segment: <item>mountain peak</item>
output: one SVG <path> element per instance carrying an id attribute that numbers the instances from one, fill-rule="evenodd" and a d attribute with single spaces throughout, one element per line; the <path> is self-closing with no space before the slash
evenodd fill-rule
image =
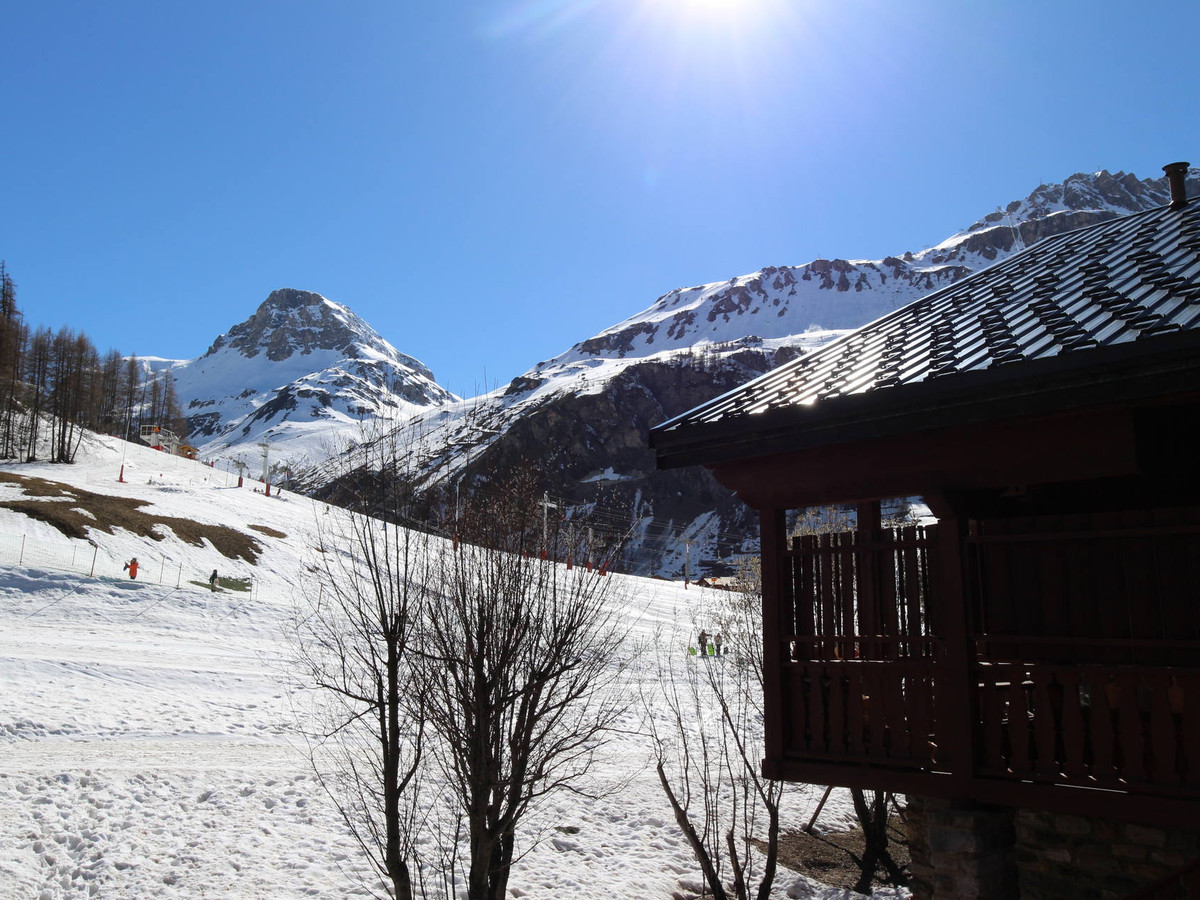
<path id="1" fill-rule="evenodd" d="M 204 356 L 209 357 L 226 348 L 234 350 L 250 360 L 262 353 L 272 362 L 281 362 L 297 354 L 307 355 L 315 351 L 331 351 L 356 358 L 358 345 L 377 345 L 386 343 L 370 326 L 347 308 L 331 301 L 316 293 L 283 287 L 272 292 L 246 321 L 234 326 L 214 342 Z"/>
<path id="2" fill-rule="evenodd" d="M 260 306 L 259 311 L 269 307 L 274 308 L 294 310 L 302 307 L 332 303 L 318 293 L 290 288 L 282 288 L 272 291 L 266 299 Z"/>
<path id="3" fill-rule="evenodd" d="M 250 317 L 219 336 L 201 358 L 173 365 L 176 385 L 195 442 L 204 442 L 202 449 L 219 441 L 223 446 L 254 441 L 270 430 L 273 438 L 317 432 L 328 434 L 330 424 L 353 426 L 367 416 L 397 421 L 422 410 L 451 402 L 457 398 L 437 384 L 425 364 L 400 352 L 350 309 L 310 291 L 282 288 L 271 292 Z"/>

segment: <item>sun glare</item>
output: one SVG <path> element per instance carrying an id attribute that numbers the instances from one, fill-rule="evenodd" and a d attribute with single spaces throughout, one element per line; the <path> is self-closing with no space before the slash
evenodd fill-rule
<path id="1" fill-rule="evenodd" d="M 737 17 L 753 12 L 754 0 L 656 0 L 656 4 L 662 7 L 665 12 L 672 13 L 690 18 L 700 18 L 715 17 L 722 18 Z"/>
<path id="2" fill-rule="evenodd" d="M 776 0 L 644 0 L 644 7 L 651 8 L 656 16 L 673 20 L 676 25 L 696 27 L 706 30 L 732 28 L 741 31 L 786 16 L 786 5 Z"/>
<path id="3" fill-rule="evenodd" d="M 674 0 L 675 4 L 681 7 L 690 8 L 700 12 L 708 12 L 729 11 L 749 5 L 743 0 Z"/>

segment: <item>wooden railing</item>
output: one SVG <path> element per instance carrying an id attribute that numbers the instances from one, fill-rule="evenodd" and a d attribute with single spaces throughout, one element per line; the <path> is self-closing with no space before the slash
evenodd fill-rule
<path id="1" fill-rule="evenodd" d="M 1013 663 L 984 663 L 977 665 L 976 726 L 978 730 L 976 775 L 1145 793 L 1200 792 L 1200 672 L 1170 667 L 1093 665 L 1036 665 Z"/>
<path id="2" fill-rule="evenodd" d="M 787 707 L 784 717 L 788 751 L 795 755 L 841 763 L 879 762 L 907 769 L 926 769 L 936 765 L 938 722 L 937 660 L 943 655 L 942 639 L 934 636 L 936 621 L 928 604 L 930 557 L 936 530 L 934 526 L 797 536 L 787 552 L 790 594 L 795 599 L 790 618 L 793 633 L 785 636 L 782 694 Z"/>
<path id="3" fill-rule="evenodd" d="M 929 639 L 937 632 L 936 611 L 929 605 L 930 552 L 936 541 L 936 526 L 882 529 L 872 537 L 853 532 L 797 536 L 786 555 L 790 569 L 789 586 L 793 603 L 791 621 L 793 638 L 809 642 L 806 646 L 789 650 L 789 658 L 797 658 L 797 649 L 813 654 L 810 658 L 841 659 L 893 659 L 921 656 L 927 652 Z"/>
<path id="4" fill-rule="evenodd" d="M 926 769 L 936 766 L 939 712 L 937 705 L 936 669 L 931 660 L 910 659 L 887 662 L 856 660 L 837 662 L 793 662 L 785 668 L 786 694 L 790 700 L 790 750 L 808 758 L 850 763 L 876 762 L 895 767 Z"/>
<path id="5" fill-rule="evenodd" d="M 1200 799 L 1200 640 L 1180 624 L 1180 639 L 1118 638 L 1092 632 L 1074 636 L 980 633 L 990 622 L 1006 621 L 1003 604 L 992 604 L 951 664 L 939 619 L 946 614 L 934 597 L 936 529 L 909 528 L 861 537 L 854 534 L 804 536 L 785 552 L 790 608 L 779 635 L 783 749 L 787 759 L 820 765 L 856 765 L 902 772 L 904 779 L 927 773 L 991 783 L 1090 788 L 1155 798 Z M 1107 551 L 1125 579 L 1155 577 L 1154 598 L 1175 596 L 1181 565 L 1193 557 L 1169 542 L 1158 556 L 1143 550 Z M 1031 566 L 1045 585 L 1066 577 L 1040 556 L 1004 557 L 1001 564 L 976 549 L 979 592 L 991 584 L 1002 597 Z M 1098 549 L 1078 558 L 1106 573 L 1115 565 Z M 1155 621 L 1174 621 L 1182 614 L 1164 602 L 1154 609 Z M 1128 607 L 1113 600 L 1101 608 L 1109 619 Z M 957 688 L 955 713 L 948 708 L 951 687 Z M 991 536 L 989 546 L 1008 546 Z"/>

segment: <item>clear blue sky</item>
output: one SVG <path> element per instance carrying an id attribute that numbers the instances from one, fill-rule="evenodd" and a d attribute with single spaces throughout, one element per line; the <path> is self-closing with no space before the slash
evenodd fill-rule
<path id="1" fill-rule="evenodd" d="M 1196 63 L 1200 2 L 1007 0 L 544 0 L 138 2 L 4 2 L 0 16 L 0 246 L 30 324 L 83 329 L 103 350 L 181 358 L 196 357 L 279 286 L 314 290 L 353 308 L 401 350 L 427 362 L 440 382 L 461 395 L 503 380 L 644 308 L 667 290 L 823 256 L 877 257 L 927 246 L 1043 182 L 1104 168 L 1157 177 L 1167 161 L 1200 161 L 1200 75 Z"/>

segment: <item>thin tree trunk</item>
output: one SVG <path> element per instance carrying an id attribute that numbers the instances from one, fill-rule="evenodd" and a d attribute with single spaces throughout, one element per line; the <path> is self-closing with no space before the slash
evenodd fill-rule
<path id="1" fill-rule="evenodd" d="M 727 848 L 734 878 L 733 888 L 737 900 L 748 900 L 744 871 L 744 864 L 738 854 L 733 829 L 726 833 Z"/>
<path id="2" fill-rule="evenodd" d="M 715 900 L 729 900 L 707 850 L 688 817 L 687 813 L 679 803 L 669 784 L 665 774 L 663 764 L 659 762 L 657 768 L 659 778 L 673 811 L 677 823 L 695 854 L 700 865 L 706 881 Z"/>
<path id="3" fill-rule="evenodd" d="M 876 870 L 881 866 L 887 871 L 889 877 L 895 885 L 904 885 L 908 881 L 903 871 L 892 857 L 888 848 L 887 826 L 888 822 L 888 795 L 881 791 L 874 791 L 871 803 L 867 802 L 864 790 L 852 789 L 851 794 L 864 836 L 864 853 L 859 863 L 861 874 L 854 890 L 859 893 L 869 894 Z"/>
<path id="4" fill-rule="evenodd" d="M 760 881 L 756 900 L 769 900 L 774 880 L 777 872 L 780 826 L 779 805 L 777 801 L 767 804 L 769 818 L 763 876 Z"/>

